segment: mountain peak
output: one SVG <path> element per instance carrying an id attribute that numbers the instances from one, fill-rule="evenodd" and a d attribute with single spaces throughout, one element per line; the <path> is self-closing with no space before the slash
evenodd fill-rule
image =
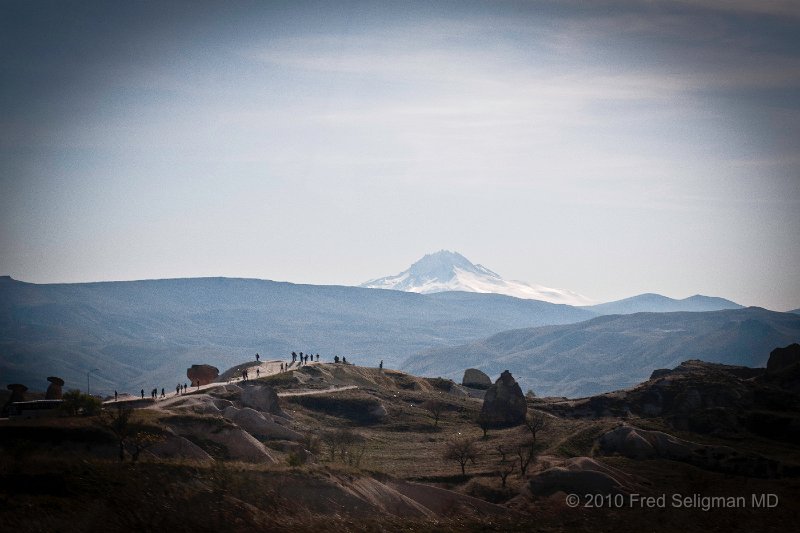
<path id="1" fill-rule="evenodd" d="M 540 300 L 555 303 L 575 305 L 584 305 L 591 300 L 579 294 L 561 289 L 553 289 L 518 281 L 507 281 L 495 272 L 479 264 L 474 264 L 460 253 L 447 250 L 440 251 L 426 255 L 414 263 L 406 270 L 396 275 L 370 280 L 360 285 L 360 287 L 399 290 L 408 292 L 427 293 L 454 291 L 503 294 L 519 298 Z"/>

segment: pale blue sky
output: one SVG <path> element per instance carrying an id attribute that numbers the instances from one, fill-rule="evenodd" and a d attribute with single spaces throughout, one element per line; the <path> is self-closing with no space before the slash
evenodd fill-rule
<path id="1" fill-rule="evenodd" d="M 800 238 L 800 9 L 791 1 L 621 2 L 250 2 L 242 3 L 152 2 L 1 2 L 0 20 L 0 272 L 25 281 L 52 282 L 210 276 L 239 276 L 322 284 L 352 284 L 401 271 L 424 254 L 446 247 L 509 278 L 574 290 L 602 302 L 651 291 L 682 298 L 699 292 L 780 310 L 800 307 Z"/>

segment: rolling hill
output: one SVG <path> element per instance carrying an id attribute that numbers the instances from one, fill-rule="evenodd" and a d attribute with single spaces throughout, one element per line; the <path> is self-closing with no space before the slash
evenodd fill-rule
<path id="1" fill-rule="evenodd" d="M 683 299 L 674 299 L 659 294 L 647 293 L 620 300 L 584 307 L 601 315 L 622 314 L 630 314 L 642 312 L 697 312 L 714 311 L 730 309 L 740 309 L 744 306 L 723 298 L 696 295 Z"/>
<path id="2" fill-rule="evenodd" d="M 577 322 L 595 316 L 592 312 L 568 306 L 491 294 L 445 293 L 428 295 L 351 287 L 302 285 L 251 279 L 205 278 L 71 284 L 29 284 L 3 276 L 0 280 L 0 373 L 5 383 L 20 382 L 33 389 L 45 389 L 47 375 L 64 377 L 68 388 L 85 386 L 89 370 L 100 369 L 91 375 L 93 391 L 134 390 L 175 386 L 178 381 L 184 382 L 186 368 L 195 363 L 209 363 L 223 369 L 258 352 L 265 358 L 286 358 L 291 351 L 315 352 L 330 360 L 337 353 L 358 364 L 376 366 L 382 358 L 386 366 L 395 366 L 412 354 L 426 349 L 469 342 L 509 328 Z"/>
<path id="3" fill-rule="evenodd" d="M 788 313 L 778 313 L 759 308 L 710 312 L 648 313 L 602 316 L 578 324 L 521 329 L 499 333 L 483 340 L 455 347 L 425 351 L 411 357 L 401 366 L 403 370 L 420 375 L 449 377 L 460 381 L 465 368 L 478 367 L 494 379 L 503 369 L 509 369 L 525 389 L 531 387 L 538 395 L 580 397 L 629 387 L 648 378 L 652 371 L 659 368 L 673 368 L 685 360 L 698 359 L 709 362 L 759 367 L 764 366 L 771 350 L 800 340 L 800 316 Z"/>

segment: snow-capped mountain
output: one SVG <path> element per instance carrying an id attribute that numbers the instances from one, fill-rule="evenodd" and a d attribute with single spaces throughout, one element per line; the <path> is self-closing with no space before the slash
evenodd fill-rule
<path id="1" fill-rule="evenodd" d="M 553 303 L 573 305 L 590 305 L 594 303 L 591 299 L 569 290 L 549 288 L 520 281 L 505 280 L 498 274 L 481 265 L 472 263 L 459 253 L 443 250 L 424 257 L 399 274 L 367 281 L 359 287 L 387 289 L 421 293 L 430 293 L 448 291 L 459 291 L 502 294 L 519 298 L 540 300 Z"/>

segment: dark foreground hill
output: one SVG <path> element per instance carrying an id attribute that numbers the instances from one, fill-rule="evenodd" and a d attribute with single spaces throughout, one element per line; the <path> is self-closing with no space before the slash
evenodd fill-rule
<path id="1" fill-rule="evenodd" d="M 247 531 L 314 532 L 613 531 L 617 533 L 692 531 L 791 531 L 796 523 L 800 468 L 798 448 L 797 348 L 791 348 L 776 368 L 759 370 L 691 362 L 663 372 L 635 389 L 574 401 L 551 398 L 526 398 L 526 409 L 538 427 L 535 437 L 523 426 L 482 431 L 476 422 L 482 402 L 449 380 L 418 377 L 392 370 L 319 363 L 278 372 L 272 363 L 260 379 L 219 384 L 162 399 L 110 401 L 98 415 L 0 419 L 0 522 L 7 531 Z M 773 494 L 778 506 L 766 507 L 762 494 Z M 640 505 L 642 497 L 653 498 L 653 506 Z M 461 464 L 459 450 L 470 450 Z"/>
<path id="2" fill-rule="evenodd" d="M 463 368 L 476 367 L 494 377 L 505 369 L 510 369 L 524 388 L 530 387 L 539 395 L 578 397 L 629 387 L 647 379 L 654 369 L 674 367 L 686 360 L 695 359 L 711 362 L 759 367 L 764 366 L 772 348 L 800 341 L 800 317 L 794 314 L 774 312 L 759 308 L 698 313 L 646 313 L 604 316 L 576 324 L 523 329 L 500 333 L 483 340 L 451 348 L 433 350 L 414 355 L 403 364 L 402 369 L 415 374 L 460 379 Z"/>
<path id="3" fill-rule="evenodd" d="M 382 358 L 388 367 L 423 349 L 467 342 L 510 328 L 576 322 L 595 316 L 591 312 L 567 306 L 490 294 L 446 293 L 430 295 L 350 287 L 302 285 L 250 279 L 207 278 L 73 284 L 28 284 L 5 277 L 0 279 L 0 373 L 6 382 L 21 382 L 33 389 L 45 389 L 47 376 L 56 375 L 66 379 L 66 388 L 84 387 L 90 370 L 94 392 L 149 390 L 154 386 L 171 388 L 186 379 L 186 368 L 195 363 L 210 363 L 223 369 L 258 352 L 265 358 L 287 358 L 291 351 L 320 353 L 329 360 L 337 354 L 359 364 L 376 366 Z"/>

